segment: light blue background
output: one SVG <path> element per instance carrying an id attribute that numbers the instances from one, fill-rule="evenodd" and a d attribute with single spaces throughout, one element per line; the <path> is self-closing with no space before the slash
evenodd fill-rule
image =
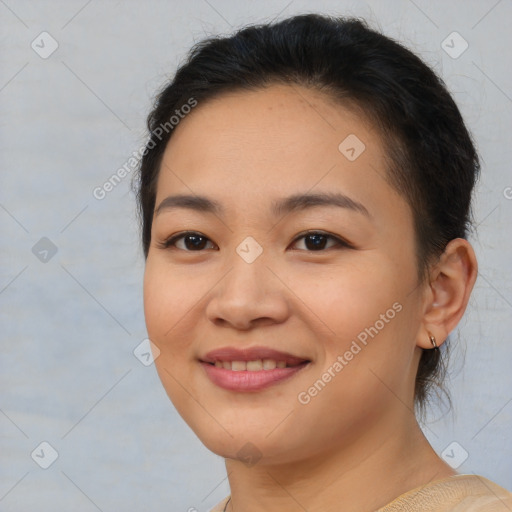
<path id="1" fill-rule="evenodd" d="M 0 427 L 1 437 L 0 511 L 168 511 L 207 510 L 228 493 L 223 460 L 207 451 L 174 410 L 162 388 L 153 366 L 145 367 L 132 352 L 146 336 L 142 307 L 143 256 L 140 250 L 134 200 L 128 176 L 101 201 L 92 195 L 145 141 L 145 121 L 154 93 L 172 73 L 191 45 L 208 34 L 227 33 L 244 24 L 306 12 L 361 15 L 420 54 L 442 75 L 455 97 L 478 144 L 484 165 L 475 210 L 479 236 L 472 239 L 480 262 L 480 274 L 467 313 L 453 337 L 452 380 L 453 414 L 434 412 L 424 431 L 439 454 L 455 440 L 470 454 L 458 471 L 483 475 L 512 489 L 512 465 L 510 431 L 512 415 L 512 311 L 510 227 L 512 200 L 506 198 L 506 187 L 511 187 L 512 79 L 510 63 L 512 3 L 508 1 L 284 1 L 191 0 L 187 1 L 1 1 L 1 52 L 0 313 L 2 318 Z M 44 440 L 57 450 L 59 457 L 47 470 L 41 469 L 29 455 Z M 48 59 L 42 59 L 30 46 L 41 31 L 48 31 L 60 46 Z M 458 59 L 452 59 L 440 46 L 451 32 L 458 31 L 470 46 Z M 46 264 L 35 257 L 31 248 L 46 236 L 59 250 Z"/>

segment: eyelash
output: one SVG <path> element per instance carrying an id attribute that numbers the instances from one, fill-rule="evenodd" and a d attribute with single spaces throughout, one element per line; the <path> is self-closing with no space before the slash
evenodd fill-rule
<path id="1" fill-rule="evenodd" d="M 339 237 L 322 231 L 311 230 L 302 233 L 297 236 L 292 243 L 292 245 L 297 243 L 300 240 L 308 236 L 319 235 L 336 242 L 336 245 L 325 249 L 321 249 L 317 251 L 313 250 L 305 250 L 305 252 L 325 252 L 326 250 L 338 248 L 349 248 L 354 249 L 353 245 Z M 187 231 L 171 236 L 170 238 L 159 244 L 164 249 L 176 249 L 175 245 L 177 241 L 191 235 L 199 236 L 211 242 L 208 238 L 199 232 Z M 177 249 L 180 250 L 186 252 L 203 252 L 202 248 L 199 250 Z"/>

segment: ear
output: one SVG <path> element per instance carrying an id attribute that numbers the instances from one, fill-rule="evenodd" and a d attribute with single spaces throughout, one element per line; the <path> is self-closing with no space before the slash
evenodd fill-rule
<path id="1" fill-rule="evenodd" d="M 417 345 L 422 348 L 431 349 L 430 335 L 434 336 L 438 347 L 442 344 L 461 319 L 466 309 L 478 272 L 477 260 L 471 244 L 466 239 L 456 238 L 449 242 L 439 260 L 433 267 L 430 272 L 429 284 L 426 288 L 425 292 L 423 318 L 422 325 L 418 334 Z"/>

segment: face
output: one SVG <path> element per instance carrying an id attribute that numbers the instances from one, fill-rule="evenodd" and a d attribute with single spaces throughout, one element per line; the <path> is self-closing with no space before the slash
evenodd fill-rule
<path id="1" fill-rule="evenodd" d="M 296 86 L 276 85 L 263 90 L 229 94 L 199 105 L 176 127 L 164 154 L 157 185 L 156 206 L 144 282 L 145 317 L 149 336 L 160 352 L 155 362 L 162 383 L 179 413 L 209 449 L 230 458 L 258 457 L 262 463 L 288 462 L 325 453 L 383 425 L 390 425 L 412 399 L 419 352 L 416 344 L 421 318 L 421 289 L 418 285 L 412 213 L 406 202 L 386 181 L 385 149 L 376 130 L 353 111 L 331 102 L 320 93 Z"/>

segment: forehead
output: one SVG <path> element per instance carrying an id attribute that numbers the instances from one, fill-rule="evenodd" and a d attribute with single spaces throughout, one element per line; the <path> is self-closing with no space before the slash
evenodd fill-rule
<path id="1" fill-rule="evenodd" d="M 370 123 L 353 109 L 335 103 L 322 93 L 299 86 L 274 85 L 269 88 L 224 94 L 196 106 L 175 128 L 164 153 L 157 188 L 157 202 L 170 193 L 194 193 L 213 196 L 228 204 L 238 198 L 245 205 L 264 201 L 272 196 L 278 197 L 310 190 L 338 190 L 373 208 L 379 204 L 378 197 L 393 196 L 396 202 L 396 193 L 386 182 L 386 161 L 382 140 Z"/>
<path id="2" fill-rule="evenodd" d="M 338 144 L 350 133 L 367 142 L 372 152 L 380 149 L 380 140 L 370 124 L 347 105 L 336 104 L 328 95 L 296 85 L 273 85 L 263 89 L 225 93 L 217 97 L 199 103 L 191 113 L 184 117 L 175 129 L 168 145 L 168 153 L 172 153 L 175 146 L 180 145 L 184 138 L 188 146 L 195 145 L 204 151 L 180 156 L 194 158 L 206 157 L 204 150 L 218 157 L 221 151 L 228 158 L 239 148 L 241 154 L 251 154 L 254 161 L 269 159 L 298 158 L 307 152 L 311 159 L 319 159 L 327 149 L 329 155 L 339 156 Z"/>

